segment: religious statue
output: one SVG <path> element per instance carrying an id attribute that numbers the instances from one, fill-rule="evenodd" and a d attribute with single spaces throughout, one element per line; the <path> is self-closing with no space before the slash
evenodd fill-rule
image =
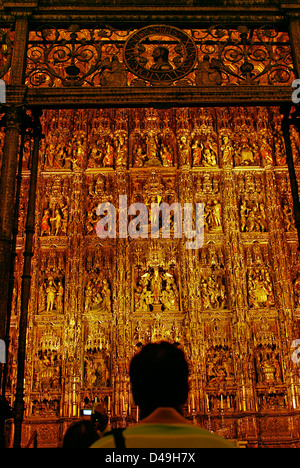
<path id="1" fill-rule="evenodd" d="M 222 211 L 221 204 L 218 200 L 214 200 L 207 203 L 206 203 L 204 211 L 204 216 L 205 228 L 209 231 L 222 231 L 222 218 L 221 213 Z"/>
<path id="2" fill-rule="evenodd" d="M 206 278 L 202 278 L 201 283 L 201 288 L 202 304 L 204 309 L 225 309 L 227 301 L 226 293 L 226 289 L 222 277 L 218 277 L 214 274 L 210 274 L 212 275 Z"/>
<path id="3" fill-rule="evenodd" d="M 296 307 L 300 307 L 300 274 L 298 271 L 296 278 L 293 283 L 294 295 L 295 308 Z"/>
<path id="4" fill-rule="evenodd" d="M 240 212 L 241 232 L 267 232 L 267 223 L 265 209 L 263 202 L 251 202 L 246 200 L 242 200 L 240 207 Z"/>
<path id="5" fill-rule="evenodd" d="M 113 55 L 111 59 L 106 58 L 102 66 L 102 70 L 100 78 L 100 82 L 101 86 L 108 87 L 123 87 L 127 86 L 127 74 L 125 66 L 119 59 L 117 55 Z"/>
<path id="6" fill-rule="evenodd" d="M 190 163 L 190 159 L 191 151 L 190 144 L 187 137 L 186 136 L 182 136 L 179 141 L 179 149 L 180 161 L 182 165 L 187 165 Z"/>
<path id="7" fill-rule="evenodd" d="M 262 361 L 262 369 L 264 377 L 265 382 L 268 383 L 275 383 L 275 368 L 267 357 Z"/>
<path id="8" fill-rule="evenodd" d="M 107 312 L 111 312 L 111 293 L 110 286 L 107 280 L 105 279 L 103 279 L 102 286 L 102 292 L 101 290 L 102 298 L 102 309 Z"/>
<path id="9" fill-rule="evenodd" d="M 216 144 L 215 146 L 209 138 L 206 142 L 201 144 L 202 154 L 202 165 L 206 167 L 216 167 L 217 165 L 217 155 Z"/>
<path id="10" fill-rule="evenodd" d="M 97 197 L 102 197 L 105 192 L 105 180 L 103 176 L 99 175 L 96 180 L 94 190 L 94 195 Z M 93 197 L 93 194 L 92 195 Z"/>
<path id="11" fill-rule="evenodd" d="M 111 143 L 112 142 L 106 141 L 105 145 L 103 161 L 102 160 L 103 167 L 112 167 L 114 162 L 114 149 Z"/>
<path id="12" fill-rule="evenodd" d="M 210 385 L 218 385 L 222 382 L 226 382 L 229 384 L 233 382 L 234 376 L 234 370 L 231 350 L 225 347 L 218 346 L 220 347 L 212 347 L 208 350 L 208 354 L 206 360 L 206 367 L 207 383 Z"/>
<path id="13" fill-rule="evenodd" d="M 50 222 L 49 224 L 50 218 L 50 213 L 48 209 L 47 208 L 44 212 L 42 219 L 41 226 L 41 236 L 48 235 L 50 235 L 51 231 Z"/>
<path id="14" fill-rule="evenodd" d="M 153 296 L 151 292 L 151 291 L 148 290 L 146 286 L 144 286 L 141 291 L 137 304 L 139 309 L 143 311 L 145 311 L 149 310 L 149 306 L 153 303 Z"/>
<path id="15" fill-rule="evenodd" d="M 259 164 L 259 159 L 258 148 L 256 144 L 251 145 L 247 136 L 242 136 L 240 144 L 236 146 L 234 160 L 235 158 L 235 165 L 240 166 L 238 165 L 245 166 L 255 165 Z"/>
<path id="16" fill-rule="evenodd" d="M 286 163 L 286 156 L 284 143 L 283 139 L 284 138 L 277 134 L 274 135 L 274 140 L 275 154 L 276 164 L 279 166 L 284 166 Z"/>
<path id="17" fill-rule="evenodd" d="M 110 387 L 110 360 L 109 355 L 107 349 L 103 348 L 95 343 L 92 348 L 86 350 L 86 354 L 84 358 L 84 377 L 85 385 L 90 389 L 105 387 Z"/>
<path id="18" fill-rule="evenodd" d="M 147 159 L 144 163 L 144 166 L 162 166 L 162 162 L 159 158 L 158 144 L 158 140 L 157 135 L 154 134 L 154 132 L 150 131 L 147 136 L 146 139 L 146 155 Z"/>
<path id="19" fill-rule="evenodd" d="M 120 135 L 119 135 L 116 140 L 116 166 L 126 166 L 127 162 L 128 147 L 127 146 L 126 141 L 124 136 Z"/>
<path id="20" fill-rule="evenodd" d="M 55 146 L 53 142 L 50 142 L 46 147 L 45 164 L 45 168 L 52 168 L 54 165 L 54 160 L 56 152 L 56 150 Z"/>
<path id="21" fill-rule="evenodd" d="M 69 209 L 67 205 L 64 205 L 63 202 L 60 206 L 60 207 L 62 214 L 62 219 L 61 232 L 67 235 L 68 224 L 69 218 Z"/>
<path id="22" fill-rule="evenodd" d="M 265 166 L 268 165 L 272 165 L 274 164 L 273 159 L 273 152 L 271 146 L 268 141 L 266 137 L 263 137 L 261 142 L 260 145 L 260 150 L 262 158 L 263 163 Z"/>
<path id="23" fill-rule="evenodd" d="M 227 164 L 231 164 L 233 161 L 234 149 L 232 145 L 228 136 L 227 135 L 223 135 L 222 138 L 222 143 L 220 148 L 222 156 L 223 164 L 225 165 Z"/>
<path id="24" fill-rule="evenodd" d="M 151 280 L 151 290 L 154 298 L 154 302 L 159 304 L 161 292 L 162 286 L 162 279 L 159 272 L 158 268 L 155 268 L 153 276 Z"/>
<path id="25" fill-rule="evenodd" d="M 201 165 L 202 153 L 202 149 L 201 147 L 198 139 L 196 139 L 196 140 L 192 146 L 192 150 L 193 166 L 199 166 Z"/>
<path id="26" fill-rule="evenodd" d="M 152 66 L 151 65 L 150 70 L 161 71 L 168 71 L 173 69 L 172 65 L 169 62 L 169 50 L 165 47 L 161 46 L 157 46 L 153 51 L 152 55 L 154 62 Z"/>
<path id="27" fill-rule="evenodd" d="M 220 70 L 222 65 L 220 61 L 214 58 L 210 59 L 209 55 L 205 54 L 201 63 L 200 61 L 195 71 L 195 81 L 197 86 L 210 86 L 221 85 L 222 81 L 222 76 Z"/>
<path id="28" fill-rule="evenodd" d="M 163 310 L 179 310 L 179 295 L 178 290 L 174 276 L 170 273 L 166 271 L 161 271 L 163 270 L 156 266 L 154 268 L 143 273 L 138 280 L 135 289 L 135 304 L 136 310 L 147 311 L 153 311 L 157 312 Z"/>
<path id="29" fill-rule="evenodd" d="M 73 165 L 73 170 L 76 169 L 80 169 L 83 163 L 85 155 L 85 142 L 84 137 L 75 137 L 73 143 L 73 157 L 72 161 Z"/>
<path id="30" fill-rule="evenodd" d="M 292 208 L 290 206 L 288 199 L 284 199 L 282 203 L 283 218 L 284 222 L 285 228 L 287 232 L 294 231 L 296 230 L 295 226 L 295 222 L 294 215 Z"/>
<path id="31" fill-rule="evenodd" d="M 76 137 L 75 137 L 74 141 L 69 143 L 65 150 L 66 154 L 64 158 L 64 167 L 65 169 L 74 170 L 80 169 L 80 165 L 81 165 L 84 153 L 82 140 L 82 138 L 79 142 Z"/>
<path id="32" fill-rule="evenodd" d="M 52 277 L 49 277 L 48 282 L 46 288 L 46 299 L 47 303 L 46 312 L 52 312 L 54 308 L 55 304 L 55 300 L 57 291 L 57 287 Z"/>
<path id="33" fill-rule="evenodd" d="M 86 227 L 87 235 L 91 235 L 96 233 L 96 227 L 98 222 L 100 218 L 100 216 L 98 216 L 96 212 L 97 208 L 95 207 L 94 207 L 88 211 L 87 214 L 87 223 Z"/>
<path id="34" fill-rule="evenodd" d="M 59 313 L 63 313 L 63 299 L 64 289 L 61 281 L 58 281 L 56 298 L 57 304 L 57 312 Z"/>
<path id="35" fill-rule="evenodd" d="M 51 275 L 47 280 L 40 283 L 38 304 L 39 312 L 51 313 L 55 311 L 56 313 L 61 314 L 63 313 L 64 291 L 63 283 L 62 279 L 54 279 Z"/>
<path id="36" fill-rule="evenodd" d="M 51 217 L 50 220 L 51 222 L 55 222 L 54 235 L 57 236 L 60 232 L 62 225 L 62 216 L 59 209 L 56 209 L 55 211 L 55 215 L 52 219 Z"/>
<path id="37" fill-rule="evenodd" d="M 280 363 L 279 358 L 279 354 L 274 350 L 268 347 L 263 346 L 256 355 L 257 383 L 274 384 L 282 382 L 282 375 Z"/>
<path id="38" fill-rule="evenodd" d="M 274 306 L 275 302 L 274 298 L 273 289 L 270 276 L 268 270 L 264 268 L 256 268 L 249 272 L 248 279 L 248 289 L 249 303 L 250 307 L 257 308 L 267 307 Z"/>
<path id="39" fill-rule="evenodd" d="M 87 312 L 89 311 L 92 298 L 93 292 L 93 287 L 92 282 L 89 282 L 86 287 L 85 292 L 85 306 L 84 311 Z"/>
<path id="40" fill-rule="evenodd" d="M 95 277 L 90 279 L 86 286 L 85 291 L 85 300 L 84 309 L 85 313 L 90 312 L 111 312 L 111 290 L 110 285 L 108 280 L 104 278 L 102 281 L 99 277 Z"/>
<path id="41" fill-rule="evenodd" d="M 57 346 L 54 340 L 52 340 L 52 337 L 45 337 L 47 341 L 47 348 L 43 342 L 40 343 L 37 358 L 35 364 L 35 386 L 38 391 L 43 392 L 51 390 L 58 390 L 61 385 L 61 357 Z"/>
<path id="42" fill-rule="evenodd" d="M 166 287 L 163 291 L 162 294 L 162 298 L 161 300 L 166 310 L 173 310 L 178 308 L 178 299 L 174 291 L 168 283 Z"/>
<path id="43" fill-rule="evenodd" d="M 94 145 L 90 151 L 89 154 L 88 158 L 88 162 L 87 167 L 90 168 L 94 168 L 101 167 L 101 165 L 103 157 L 103 151 L 102 147 L 96 145 L 96 143 L 94 143 Z"/>
<path id="44" fill-rule="evenodd" d="M 174 160 L 172 148 L 168 145 L 166 145 L 162 143 L 161 145 L 161 149 L 160 153 L 163 164 L 164 167 L 168 167 L 173 166 L 173 158 Z"/>
<path id="45" fill-rule="evenodd" d="M 135 146 L 133 150 L 133 166 L 136 167 L 142 167 L 144 164 L 146 156 L 146 154 L 143 154 L 143 150 L 141 144 L 139 144 Z"/>

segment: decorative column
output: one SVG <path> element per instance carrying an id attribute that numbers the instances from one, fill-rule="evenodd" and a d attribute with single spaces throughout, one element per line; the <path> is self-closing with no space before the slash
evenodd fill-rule
<path id="1" fill-rule="evenodd" d="M 297 78 L 300 78 L 300 22 L 299 5 L 296 5 L 296 1 L 294 3 L 295 12 L 290 11 L 289 16 L 290 16 L 289 27 L 290 33 L 290 37 L 292 48 L 294 60 L 294 67 L 296 72 Z"/>
<path id="2" fill-rule="evenodd" d="M 83 274 L 83 231 L 84 221 L 83 217 L 84 213 L 83 206 L 83 175 L 81 169 L 75 169 L 72 179 L 72 190 L 70 206 L 69 244 L 66 253 L 65 300 L 69 307 L 65 310 L 63 340 L 63 368 L 62 372 L 64 384 L 63 389 L 64 405 L 63 416 L 72 417 L 79 417 L 80 413 L 80 389 L 81 363 L 83 351 L 80 345 L 82 337 L 82 329 L 81 304 L 83 304 L 83 298 L 84 290 L 82 282 Z"/>
<path id="3" fill-rule="evenodd" d="M 16 20 L 15 25 L 15 37 L 13 50 L 11 70 L 10 85 L 17 86 L 21 86 L 23 83 L 26 65 L 27 40 L 28 40 L 28 18 L 21 18 Z"/>
<path id="4" fill-rule="evenodd" d="M 26 225 L 25 232 L 26 236 L 24 252 L 24 261 L 21 291 L 21 305 L 19 331 L 17 380 L 15 400 L 14 410 L 15 414 L 15 431 L 14 448 L 20 448 L 21 444 L 23 415 L 24 413 L 24 379 L 25 373 L 26 345 L 28 310 L 28 306 L 30 297 L 31 277 L 31 261 L 33 254 L 33 246 L 34 236 L 35 218 L 36 192 L 38 169 L 39 144 L 42 134 L 40 121 L 41 111 L 36 109 L 34 113 L 33 132 L 34 145 L 33 148 L 30 184 Z"/>
<path id="5" fill-rule="evenodd" d="M 5 123 L 6 124 L 5 135 L 0 183 L 0 281 L 2 293 L 0 299 L 0 339 L 4 339 L 7 309 L 11 247 L 14 218 L 14 210 L 19 144 L 19 139 L 24 111 L 22 107 L 24 100 L 26 88 L 24 87 L 23 93 L 18 93 L 18 101 L 6 108 Z M 28 19 L 21 18 L 16 20 L 15 27 L 15 37 L 11 67 L 11 71 L 10 84 L 13 90 L 16 86 L 22 86 L 26 61 L 27 36 L 28 32 Z"/>
<path id="6" fill-rule="evenodd" d="M 299 245 L 298 247 L 300 251 L 300 210 L 299 191 L 296 174 L 293 157 L 293 153 L 291 144 L 290 133 L 290 127 L 292 124 L 299 125 L 299 117 L 292 115 L 290 115 L 290 106 L 288 105 L 282 107 L 283 117 L 281 127 L 285 143 L 288 168 L 292 195 L 293 201 L 293 205 L 295 221 L 295 226 L 297 230 L 298 234 Z"/>
<path id="7" fill-rule="evenodd" d="M 130 279 L 131 275 L 129 259 L 129 245 L 127 235 L 127 226 L 121 226 L 121 236 L 115 240 L 115 242 L 111 248 L 115 249 L 116 260 L 116 265 L 115 282 L 113 286 L 114 301 L 113 318 L 111 327 L 112 333 L 112 348 L 114 352 L 114 358 L 118 355 L 118 361 L 112 363 L 112 377 L 115 383 L 114 388 L 114 393 L 113 398 L 115 415 L 121 416 L 125 418 L 127 405 L 131 403 L 129 398 L 130 390 L 127 377 L 128 370 L 128 364 L 130 361 L 131 355 L 130 343 L 132 339 L 132 333 L 130 320 L 131 300 L 130 294 L 131 290 Z M 124 167 L 117 167 L 116 173 L 114 197 L 113 203 L 119 207 L 119 220 L 122 215 L 127 217 L 126 207 L 119 204 L 119 196 L 123 196 L 128 195 L 127 202 L 129 206 L 130 202 L 130 191 L 129 180 Z M 124 425 L 124 418 L 121 424 Z"/>
<path id="8" fill-rule="evenodd" d="M 21 132 L 21 128 L 23 113 L 23 108 L 13 106 L 7 108 L 5 118 L 6 123 L 5 136 L 3 151 L 2 167 L 0 181 L 0 282 L 1 286 L 0 307 L 0 339 L 5 339 L 5 330 L 7 310 L 8 290 L 9 285 L 10 263 L 11 248 L 14 219 L 14 210 L 17 166 L 18 164 L 19 138 Z"/>
<path id="9" fill-rule="evenodd" d="M 266 189 L 267 201 L 266 205 L 268 214 L 269 228 L 269 243 L 272 260 L 274 283 L 277 298 L 278 314 L 278 341 L 280 344 L 282 363 L 282 381 L 287 383 L 292 363 L 290 350 L 293 339 L 293 311 L 292 296 L 293 298 L 292 286 L 288 280 L 290 276 L 288 266 L 288 260 L 287 243 L 285 234 L 282 225 L 274 169 L 269 165 L 266 169 Z M 288 387 L 287 391 L 291 405 L 292 399 Z M 280 380 L 275 383 L 280 384 Z"/>
<path id="10" fill-rule="evenodd" d="M 229 164 L 224 169 L 224 177 L 223 200 L 227 200 L 224 206 L 224 217 L 226 238 L 226 252 L 228 271 L 231 271 L 229 291 L 230 301 L 229 307 L 231 307 L 233 312 L 232 322 L 234 342 L 235 363 L 237 390 L 237 409 L 243 412 L 247 412 L 251 410 L 251 401 L 253 404 L 254 394 L 253 383 L 251 377 L 252 357 L 250 338 L 250 321 L 248 312 L 247 295 L 247 283 L 243 244 L 240 233 L 238 209 L 236 199 L 234 174 Z"/>
<path id="11" fill-rule="evenodd" d="M 16 253 L 16 247 L 18 231 L 19 210 L 20 204 L 21 185 L 22 179 L 22 173 L 23 153 L 25 134 L 25 128 L 24 128 L 21 136 L 17 179 L 16 186 L 16 190 L 14 216 L 14 222 L 12 239 L 11 248 L 10 271 L 7 305 L 6 335 L 5 339 L 6 347 L 6 352 L 8 356 L 8 354 L 10 339 L 11 311 L 12 307 L 15 278 L 14 274 L 17 254 Z M 8 374 L 8 364 L 6 360 L 3 371 L 2 380 L 2 395 L 5 397 L 7 378 Z"/>
<path id="12" fill-rule="evenodd" d="M 282 330 L 282 340 L 284 347 L 284 364 L 285 368 L 284 368 L 286 380 L 290 406 L 292 409 L 296 409 L 297 405 L 297 399 L 295 393 L 295 384 L 298 389 L 299 387 L 299 377 L 297 374 L 297 369 L 293 368 L 292 362 L 289 358 L 291 354 L 290 349 L 293 339 L 298 337 L 297 324 L 293 316 L 293 305 L 285 293 L 286 289 L 283 289 L 284 323 L 285 330 Z M 299 190 L 293 156 L 290 134 L 290 126 L 293 125 L 299 128 L 300 117 L 297 111 L 293 114 L 290 113 L 290 106 L 287 105 L 286 107 L 282 108 L 283 116 L 281 127 L 285 143 L 288 169 L 292 195 L 294 216 L 298 237 L 298 250 L 300 250 L 300 209 Z M 288 267 L 286 264 L 286 279 L 288 276 Z M 298 31 L 300 31 L 300 21 L 299 23 L 299 27 Z"/>

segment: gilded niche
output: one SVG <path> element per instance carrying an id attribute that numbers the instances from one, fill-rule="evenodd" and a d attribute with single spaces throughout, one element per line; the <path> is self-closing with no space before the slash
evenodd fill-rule
<path id="1" fill-rule="evenodd" d="M 133 291 L 134 296 L 133 309 L 136 313 L 151 313 L 155 314 L 163 312 L 170 314 L 179 313 L 181 309 L 180 293 L 179 286 L 179 272 L 173 252 L 169 260 L 167 258 L 160 244 L 153 244 L 150 249 L 148 256 L 144 256 L 139 247 L 134 253 L 135 262 L 134 260 L 133 276 L 134 280 Z M 168 245 L 168 252 L 172 253 L 172 245 Z"/>

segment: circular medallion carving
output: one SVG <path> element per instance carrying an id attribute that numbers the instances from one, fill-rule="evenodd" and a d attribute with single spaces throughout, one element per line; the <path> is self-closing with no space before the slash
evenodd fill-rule
<path id="1" fill-rule="evenodd" d="M 135 75 L 144 80 L 157 83 L 172 82 L 182 78 L 192 71 L 195 66 L 197 58 L 197 48 L 192 38 L 183 31 L 172 26 L 162 25 L 152 25 L 133 32 L 126 42 L 124 50 L 124 60 L 129 70 Z"/>

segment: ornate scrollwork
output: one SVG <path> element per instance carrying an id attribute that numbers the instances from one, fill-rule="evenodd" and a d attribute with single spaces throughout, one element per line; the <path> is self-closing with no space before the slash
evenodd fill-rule
<path id="1" fill-rule="evenodd" d="M 266 85 L 283 84 L 290 82 L 293 72 L 292 60 L 288 34 L 283 32 L 278 32 L 275 27 L 263 26 L 254 29 L 244 26 L 240 26 L 236 29 L 219 26 L 214 26 L 204 30 L 192 30 L 192 35 L 200 50 L 199 56 L 203 57 L 199 62 L 196 72 L 196 84 L 202 85 L 236 84 L 243 85 L 268 84 Z"/>
<path id="2" fill-rule="evenodd" d="M 27 84 L 32 87 L 83 86 L 121 87 L 129 86 L 218 86 L 231 84 L 247 86 L 256 85 L 279 85 L 290 84 L 294 78 L 291 50 L 288 33 L 280 31 L 271 26 L 262 26 L 255 28 L 242 25 L 236 28 L 229 28 L 218 25 L 203 29 L 184 30 L 168 25 L 150 25 L 138 30 L 117 30 L 109 26 L 104 29 L 97 27 L 82 30 L 77 24 L 71 24 L 68 29 L 59 29 L 51 25 L 41 26 L 37 31 L 30 31 L 27 66 Z"/>
<path id="3" fill-rule="evenodd" d="M 66 31 L 50 25 L 41 26 L 38 30 L 30 33 L 31 39 L 28 50 L 27 80 L 30 86 L 82 86 L 86 85 L 91 86 L 99 85 L 106 86 L 124 86 L 126 80 L 118 57 L 122 46 L 117 43 L 127 32 L 116 31 L 111 28 L 107 29 L 96 28 L 83 30 L 77 25 L 72 24 Z"/>

